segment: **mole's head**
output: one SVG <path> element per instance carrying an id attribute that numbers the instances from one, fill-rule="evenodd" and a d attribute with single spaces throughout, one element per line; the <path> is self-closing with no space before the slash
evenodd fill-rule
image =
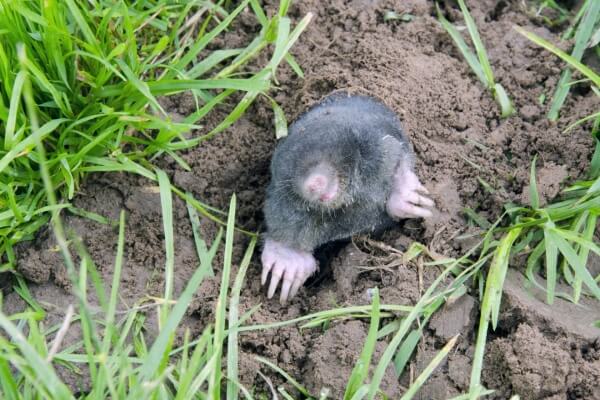
<path id="1" fill-rule="evenodd" d="M 348 127 L 344 129 L 331 130 L 326 134 L 315 135 L 304 132 L 297 132 L 287 138 L 278 149 L 274 158 L 274 169 L 276 169 L 280 184 L 292 191 L 295 197 L 312 207 L 327 209 L 335 209 L 347 205 L 360 198 L 362 193 L 371 186 L 372 178 L 379 172 L 382 156 L 381 144 L 374 136 L 361 134 Z"/>

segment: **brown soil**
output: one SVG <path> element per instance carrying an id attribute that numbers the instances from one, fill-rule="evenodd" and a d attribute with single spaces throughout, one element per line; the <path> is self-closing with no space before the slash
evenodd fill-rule
<path id="1" fill-rule="evenodd" d="M 543 94 L 550 98 L 563 65 L 555 57 L 533 45 L 511 28 L 516 24 L 556 42 L 558 37 L 527 11 L 523 1 L 490 0 L 469 2 L 497 77 L 514 101 L 518 114 L 503 121 L 496 104 L 472 73 L 434 16 L 434 3 L 423 0 L 393 1 L 379 0 L 296 1 L 289 12 L 297 20 L 310 11 L 316 16 L 292 51 L 307 77 L 300 80 L 287 65 L 279 69 L 278 78 L 283 86 L 273 94 L 291 122 L 297 115 L 336 88 L 376 95 L 399 114 L 418 154 L 417 171 L 435 199 L 439 210 L 429 221 L 407 220 L 383 237 L 384 243 L 402 250 L 415 239 L 441 254 L 456 255 L 469 245 L 455 238 L 470 228 L 461 211 L 466 206 L 491 219 L 499 215 L 505 202 L 527 202 L 529 169 L 533 156 L 538 154 L 538 180 L 544 202 L 552 199 L 564 183 L 584 176 L 592 147 L 588 126 L 563 134 L 565 126 L 599 108 L 596 95 L 577 87 L 568 98 L 559 124 L 549 123 L 545 117 L 548 108 L 537 100 Z M 499 328 L 491 333 L 483 376 L 485 385 L 497 390 L 493 398 L 503 399 L 519 393 L 522 399 L 600 399 L 600 331 L 589 324 L 600 319 L 600 308 L 593 301 L 579 306 L 558 300 L 551 308 L 515 272 L 509 275 Z M 260 99 L 238 123 L 209 142 L 182 155 L 193 169 L 189 173 L 167 158 L 159 162 L 176 184 L 212 206 L 225 209 L 233 192 L 238 196 L 238 223 L 250 230 L 262 229 L 261 209 L 268 176 L 269 161 L 275 142 L 269 103 Z M 262 302 L 250 323 L 284 320 L 335 306 L 369 304 L 368 288 L 380 287 L 382 303 L 415 304 L 424 285 L 429 284 L 440 271 L 426 267 L 421 277 L 417 270 L 403 265 L 358 273 L 358 267 L 375 264 L 373 255 L 347 243 L 331 263 L 331 272 L 305 289 L 288 306 L 267 300 L 259 282 L 260 264 L 255 256 L 241 296 L 241 313 Z M 250 387 L 268 391 L 253 355 L 260 355 L 273 361 L 305 385 L 315 396 L 326 386 L 334 398 L 340 398 L 367 333 L 368 321 L 333 322 L 327 330 L 290 327 L 245 334 L 241 338 L 241 381 Z M 127 210 L 127 238 L 121 291 L 122 309 L 147 295 L 161 295 L 163 282 L 164 249 L 160 203 L 154 184 L 140 177 L 121 174 L 99 174 L 90 177 L 75 200 L 77 206 L 116 220 L 121 209 Z M 398 380 L 388 369 L 382 389 L 395 399 L 453 334 L 461 334 L 457 347 L 421 391 L 420 399 L 446 399 L 467 390 L 479 299 L 466 295 L 434 316 L 408 372 Z M 71 298 L 67 275 L 49 232 L 44 232 L 35 242 L 21 246 L 18 269 L 31 281 L 31 291 L 48 311 L 49 324 L 60 320 Z M 107 283 L 111 280 L 117 237 L 115 228 L 70 215 L 66 220 L 69 227 L 79 234 Z M 176 261 L 175 292 L 179 294 L 198 264 L 186 207 L 178 198 L 174 203 Z M 220 273 L 204 282 L 190 307 L 186 323 L 195 334 L 213 319 Z M 249 11 L 223 41 L 229 46 L 243 45 L 257 26 Z M 187 95 L 163 101 L 174 114 L 185 115 L 193 112 L 194 104 Z M 411 22 L 383 21 L 387 9 L 414 14 Z M 15 312 L 24 306 L 14 292 L 4 298 L 5 312 Z M 200 230 L 210 241 L 218 227 L 205 220 Z M 239 261 L 248 240 L 240 234 L 234 258 Z M 446 6 L 450 18 L 459 19 L 460 13 L 450 4 Z M 260 368 L 278 385 L 283 381 L 266 368 Z M 213 124 L 225 115 L 224 110 L 210 118 Z M 157 329 L 149 312 L 149 331 Z M 480 180 L 493 187 L 493 194 L 485 190 Z M 378 342 L 377 357 L 387 342 Z"/>

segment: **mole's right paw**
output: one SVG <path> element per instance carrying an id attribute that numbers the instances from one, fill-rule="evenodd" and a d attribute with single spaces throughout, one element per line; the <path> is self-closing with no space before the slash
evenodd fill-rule
<path id="1" fill-rule="evenodd" d="M 386 204 L 386 208 L 389 215 L 393 218 L 398 219 L 405 218 L 432 217 L 432 212 L 429 208 L 434 206 L 434 202 L 427 196 L 428 192 L 426 188 L 422 185 L 418 178 L 412 171 L 399 167 L 394 176 L 394 181 L 391 194 Z"/>
<path id="2" fill-rule="evenodd" d="M 263 267 L 261 281 L 263 285 L 266 283 L 270 271 L 271 279 L 268 291 L 268 299 L 272 298 L 282 277 L 283 281 L 281 289 L 280 302 L 283 303 L 289 298 L 294 297 L 299 289 L 304 283 L 317 269 L 317 263 L 312 254 L 308 252 L 294 249 L 285 244 L 267 238 L 261 257 Z"/>

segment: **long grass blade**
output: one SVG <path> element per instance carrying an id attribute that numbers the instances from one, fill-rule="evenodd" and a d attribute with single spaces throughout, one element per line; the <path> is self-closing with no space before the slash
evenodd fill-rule
<path id="1" fill-rule="evenodd" d="M 164 301 L 161 322 L 165 321 L 169 312 L 169 304 L 172 297 L 174 274 L 174 246 L 173 217 L 171 187 L 169 179 L 165 172 L 161 169 L 157 169 L 156 174 L 159 186 L 163 224 L 166 260 L 165 261 L 165 288 Z"/>
<path id="2" fill-rule="evenodd" d="M 600 1 L 588 1 L 583 5 L 586 9 L 580 22 L 575 37 L 575 45 L 570 56 L 575 60 L 580 61 L 591 37 L 593 33 L 594 28 L 600 20 Z M 567 67 L 562 73 L 556 88 L 548 115 L 548 119 L 553 121 L 558 120 L 559 112 L 570 90 L 571 70 Z"/>
<path id="3" fill-rule="evenodd" d="M 525 31 L 522 27 L 515 26 L 514 29 L 521 34 L 540 46 L 555 54 L 584 75 L 592 81 L 595 86 L 600 86 L 600 76 L 588 67 L 575 58 L 564 52 L 549 42 L 530 32 Z"/>
<path id="4" fill-rule="evenodd" d="M 490 90 L 494 90 L 495 79 L 487 55 L 486 50 L 482 42 L 476 25 L 464 1 L 465 0 L 458 0 L 459 6 L 463 14 L 468 31 L 475 47 L 477 56 L 482 70 L 485 77 L 485 83 Z"/>
<path id="5" fill-rule="evenodd" d="M 483 358 L 489 323 L 491 320 L 494 330 L 496 325 L 500 306 L 503 285 L 507 269 L 512 245 L 519 235 L 522 229 L 520 228 L 514 228 L 504 235 L 495 251 L 486 282 L 482 302 L 480 314 L 480 319 L 473 359 L 470 382 L 470 392 L 473 392 L 481 386 L 480 380 L 483 363 Z M 470 399 L 476 398 L 471 396 Z"/>
<path id="6" fill-rule="evenodd" d="M 372 356 L 374 352 L 377 340 L 377 335 L 379 327 L 380 312 L 379 307 L 379 292 L 377 288 L 374 289 L 373 294 L 371 317 L 371 321 L 369 331 L 359 359 L 354 368 L 348 382 L 344 396 L 346 400 L 353 398 L 362 386 L 368 374 Z"/>
<path id="7" fill-rule="evenodd" d="M 231 270 L 235 222 L 236 202 L 235 194 L 231 197 L 227 222 L 226 236 L 221 285 L 215 313 L 215 328 L 213 342 L 214 353 L 216 356 L 214 369 L 210 372 L 209 387 L 209 392 L 211 397 L 216 399 L 220 398 L 221 380 L 221 358 L 225 336 L 225 328 L 227 299 Z"/>
<path id="8" fill-rule="evenodd" d="M 545 248 L 546 260 L 547 300 L 548 304 L 552 304 L 554 299 L 557 276 L 558 247 L 553 235 L 550 234 L 550 229 L 554 227 L 554 225 L 550 220 L 544 230 Z"/>
<path id="9" fill-rule="evenodd" d="M 241 263 L 232 288 L 232 293 L 229 304 L 229 314 L 228 323 L 229 329 L 227 337 L 227 377 L 228 381 L 227 386 L 227 399 L 238 400 L 238 391 L 239 387 L 238 383 L 238 334 L 237 327 L 239 319 L 239 301 L 241 289 L 245 278 L 245 275 L 251 260 L 257 240 L 254 236 L 250 242 Z"/>
<path id="10" fill-rule="evenodd" d="M 434 357 L 431 361 L 418 377 L 417 377 L 413 383 L 401 398 L 401 400 L 407 400 L 412 399 L 425 382 L 434 371 L 453 348 L 459 336 L 457 335 L 452 338 Z"/>
<path id="11" fill-rule="evenodd" d="M 445 18 L 440 9 L 438 4 L 436 2 L 436 6 L 438 18 L 442 25 L 446 30 L 454 41 L 460 51 L 472 70 L 478 78 L 484 85 L 488 85 L 487 79 L 479 60 L 466 43 L 458 30 Z"/>

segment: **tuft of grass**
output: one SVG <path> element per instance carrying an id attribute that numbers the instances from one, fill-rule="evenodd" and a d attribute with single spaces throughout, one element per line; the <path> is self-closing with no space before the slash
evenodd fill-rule
<path id="1" fill-rule="evenodd" d="M 480 37 L 476 24 L 463 0 L 457 0 L 464 18 L 466 26 L 475 49 L 475 54 L 472 50 L 466 43 L 458 29 L 445 18 L 438 4 L 436 3 L 437 14 L 440 22 L 449 34 L 453 40 L 472 70 L 479 79 L 491 93 L 499 105 L 501 110 L 501 117 L 506 118 L 513 114 L 515 111 L 509 97 L 502 85 L 496 82 L 494 76 L 487 54 L 485 47 Z"/>
<path id="2" fill-rule="evenodd" d="M 129 310 L 119 311 L 117 301 L 125 238 L 125 215 L 122 211 L 119 223 L 119 235 L 113 280 L 108 303 L 101 301 L 101 312 L 93 312 L 87 300 L 87 288 L 91 283 L 88 277 L 97 274 L 95 265 L 82 249 L 78 250 L 82 263 L 74 282 L 82 295 L 76 318 L 70 318 L 70 324 L 64 322 L 54 337 L 52 351 L 48 350 L 55 328 L 43 329 L 43 316 L 32 309 L 9 317 L 0 311 L 0 326 L 7 336 L 0 338 L 0 395 L 4 398 L 19 398 L 23 395 L 65 399 L 79 398 L 55 374 L 55 365 L 67 365 L 72 371 L 89 374 L 91 385 L 85 398 L 170 398 L 185 399 L 200 395 L 206 388 L 205 384 L 212 379 L 213 383 L 208 386 L 212 392 L 219 391 L 220 383 L 225 376 L 216 365 L 224 354 L 223 342 L 228 339 L 230 351 L 237 348 L 230 343 L 239 339 L 229 330 L 229 337 L 223 328 L 227 317 L 222 311 L 216 314 L 215 328 L 207 326 L 195 345 L 189 342 L 189 332 L 185 333 L 183 346 L 176 357 L 171 350 L 173 339 L 188 306 L 212 263 L 222 236 L 218 234 L 210 249 L 202 254 L 201 264 L 175 302 L 162 298 L 147 306 L 139 303 Z M 230 310 L 236 309 L 242 282 L 256 243 L 256 238 L 252 238 L 241 264 L 232 292 L 230 303 L 229 327 L 238 327 L 238 319 Z M 145 343 L 144 332 L 136 327 L 145 309 L 154 309 L 163 316 L 159 321 L 159 335 L 149 349 Z M 83 326 L 81 341 L 66 347 L 61 343 L 61 330 L 70 328 L 76 320 Z M 228 353 L 228 370 L 235 372 L 227 375 L 231 382 L 237 382 L 237 374 L 233 365 L 237 363 L 237 351 Z M 227 236 L 231 241 L 235 226 L 234 214 L 235 201 L 233 196 L 227 227 Z M 95 283 L 96 295 L 99 299 L 104 298 L 105 289 L 100 281 Z M 238 384 L 228 391 L 237 395 L 238 389 L 247 395 L 249 391 Z M 105 327 L 102 339 L 96 335 L 98 325 Z M 231 259 L 232 246 L 227 243 L 226 254 Z M 228 282 L 224 280 L 221 287 L 228 288 Z M 36 305 L 35 300 L 28 298 L 29 304 Z M 168 314 L 163 314 L 164 306 L 169 308 Z M 27 338 L 22 332 L 23 328 L 29 332 Z M 87 367 L 87 372 L 83 372 L 79 365 Z M 167 225 L 173 221 L 169 218 L 165 218 Z M 224 294 L 219 299 L 228 302 Z M 205 392 L 206 399 L 212 397 Z"/>
<path id="3" fill-rule="evenodd" d="M 151 163 L 159 155 L 170 157 L 186 170 L 191 169 L 176 152 L 198 145 L 232 125 L 259 95 L 264 94 L 275 84 L 277 65 L 288 62 L 298 73 L 302 71 L 288 52 L 309 22 L 310 14 L 292 30 L 286 13 L 290 2 L 282 1 L 277 14 L 268 19 L 257 0 L 245 0 L 229 11 L 212 1 L 198 0 L 183 2 L 172 0 L 153 0 L 131 3 L 102 0 L 93 2 L 16 0 L 2 3 L 0 13 L 0 258 L 3 270 L 9 270 L 15 265 L 14 244 L 30 239 L 49 221 L 54 208 L 72 210 L 70 202 L 87 173 L 98 171 L 121 171 L 141 174 L 155 181 L 159 180 Z M 247 47 L 211 50 L 211 44 L 228 29 L 241 12 L 250 6 L 261 25 L 261 30 Z M 174 95 L 186 91 L 191 92 L 198 110 L 182 121 L 174 121 L 161 105 L 160 97 Z M 210 132 L 203 127 L 204 117 L 239 92 L 246 93 L 228 116 Z M 222 213 L 196 200 L 190 203 L 201 214 L 223 224 Z M 251 68 L 249 63 L 272 46 L 273 53 L 267 65 Z M 49 205 L 44 188 L 46 184 L 54 189 L 59 200 L 55 206 Z M 47 177 L 43 178 L 40 166 L 42 155 L 47 159 Z M 174 192 L 186 200 L 185 192 L 178 189 Z M 279 131 L 283 130 L 285 121 L 277 121 Z"/>
<path id="4" fill-rule="evenodd" d="M 600 275 L 594 277 L 586 267 L 590 252 L 600 255 L 600 247 L 594 242 L 598 216 L 600 212 L 600 141 L 598 137 L 598 114 L 596 113 L 573 124 L 569 129 L 591 119 L 597 119 L 592 127 L 592 135 L 595 139 L 595 149 L 586 178 L 564 189 L 560 199 L 549 205 L 541 206 L 536 177 L 536 156 L 532 161 L 530 173 L 530 206 L 507 205 L 504 214 L 491 226 L 487 228 L 483 239 L 478 245 L 478 257 L 473 261 L 467 261 L 468 265 L 492 261 L 486 278 L 480 277 L 480 290 L 482 297 L 481 312 L 474 354 L 469 393 L 459 398 L 475 399 L 486 391 L 481 384 L 481 374 L 489 324 L 494 330 L 498 320 L 504 279 L 511 257 L 520 254 L 527 255 L 525 274 L 530 281 L 546 293 L 546 299 L 549 304 L 558 296 L 577 303 L 582 296 L 591 296 L 600 301 Z M 590 80 L 596 93 L 600 93 L 600 78 L 597 74 L 574 57 L 565 53 L 552 44 L 516 26 L 517 31 L 539 45 L 554 53 Z M 593 6 L 587 1 L 587 12 L 578 26 L 581 31 L 589 21 L 590 13 L 596 13 L 597 1 Z M 571 293 L 556 292 L 558 279 L 562 279 L 572 287 Z M 542 285 L 535 280 L 545 265 L 546 286 Z M 562 108 L 562 104 L 554 110 Z"/>
<path id="5" fill-rule="evenodd" d="M 0 395 L 7 398 L 19 398 L 23 395 L 70 399 L 75 398 L 159 398 L 164 399 L 219 398 L 222 386 L 227 388 L 227 398 L 234 399 L 241 395 L 251 400 L 254 394 L 240 384 L 238 374 L 239 352 L 239 335 L 251 330 L 265 330 L 307 321 L 301 328 L 321 327 L 336 318 L 371 318 L 369 333 L 359 360 L 349 380 L 345 398 L 352 399 L 372 398 L 379 393 L 382 374 L 391 362 L 402 337 L 416 324 L 419 338 L 430 316 L 449 299 L 455 298 L 477 269 L 465 267 L 445 289 L 440 286 L 463 260 L 440 260 L 430 265 L 449 264 L 416 306 L 380 305 L 377 289 L 373 291 L 373 303 L 369 306 L 357 306 L 323 311 L 291 320 L 259 325 L 243 324 L 261 305 L 256 306 L 243 315 L 239 315 L 239 296 L 257 239 L 252 237 L 238 269 L 231 291 L 228 290 L 231 276 L 236 201 L 233 195 L 230 204 L 226 229 L 220 292 L 216 308 L 214 325 L 208 325 L 197 339 L 191 340 L 190 331 L 183 332 L 183 345 L 173 350 L 172 345 L 188 306 L 210 268 L 221 242 L 221 230 L 208 250 L 205 245 L 198 247 L 200 264 L 177 299 L 169 286 L 173 284 L 165 278 L 165 297 L 152 299 L 150 303 L 139 302 L 129 309 L 121 310 L 118 301 L 125 242 L 125 213 L 121 211 L 114 274 L 108 299 L 94 263 L 80 244 L 76 248 L 81 261 L 78 273 L 71 276 L 80 298 L 74 316 L 67 316 L 64 323 L 46 330 L 43 326 L 44 313 L 24 287 L 20 291 L 32 308 L 10 317 L 0 312 L 0 326 L 7 336 L 0 338 Z M 66 366 L 77 374 L 88 375 L 91 383 L 89 390 L 77 395 L 59 379 L 55 372 L 56 365 Z M 412 398 L 455 343 L 456 337 L 441 350 L 402 398 Z M 147 344 L 144 337 L 143 316 L 146 311 L 154 311 L 158 314 L 159 333 L 153 343 Z M 377 366 L 370 382 L 366 383 L 377 340 L 391 334 L 395 335 Z M 165 231 L 172 230 L 173 221 L 168 209 L 171 200 L 168 181 L 161 181 L 161 188 L 164 192 L 161 200 Z M 304 386 L 270 361 L 258 357 L 260 362 L 272 368 L 308 398 L 313 398 Z M 61 344 L 62 336 L 77 323 L 82 327 L 81 340 L 67 346 Z M 89 288 L 93 288 L 100 305 L 96 311 L 88 302 Z M 381 318 L 397 317 L 399 311 L 405 316 L 380 329 Z M 419 256 L 426 248 L 419 246 L 412 249 L 406 260 Z M 417 343 L 402 346 L 404 354 L 413 353 Z M 282 387 L 277 391 L 286 398 L 293 398 Z M 165 277 L 169 275 L 171 266 L 166 262 Z M 325 387 L 317 398 L 327 398 Z M 165 246 L 171 246 L 165 234 Z M 226 365 L 221 365 L 222 357 L 226 357 Z M 100 337 L 98 326 L 105 329 Z"/>
<path id="6" fill-rule="evenodd" d="M 568 64 L 570 67 L 575 69 L 588 79 L 592 85 L 592 89 L 597 96 L 600 97 L 600 76 L 589 67 L 581 63 L 580 58 L 566 53 L 551 43 L 530 32 L 528 32 L 518 26 L 514 26 L 515 30 L 533 42 L 556 55 Z M 553 103 L 552 108 L 554 117 L 558 117 L 558 113 L 563 104 L 570 87 L 571 70 L 568 68 L 563 71 L 554 99 L 562 99 L 558 105 Z M 599 111 L 583 118 L 570 125 L 565 131 L 569 131 L 587 121 L 594 120 L 594 125 L 592 131 L 593 136 L 600 130 L 600 109 Z M 586 15 L 591 16 L 592 12 L 596 12 L 595 17 L 600 22 L 600 4 L 596 2 L 593 6 L 591 4 Z M 567 77 L 563 83 L 563 77 Z M 553 117 L 549 114 L 549 118 Z"/>
<path id="7" fill-rule="evenodd" d="M 565 199 L 540 208 L 535 175 L 535 158 L 532 163 L 530 178 L 530 207 L 509 206 L 503 215 L 486 231 L 476 263 L 491 259 L 491 265 L 485 280 L 485 287 L 481 289 L 482 297 L 481 313 L 476 342 L 470 386 L 470 392 L 475 393 L 482 388 L 480 381 L 483 364 L 484 350 L 489 324 L 495 329 L 498 319 L 504 278 L 511 256 L 522 254 L 527 255 L 525 274 L 532 283 L 547 293 L 547 302 L 551 304 L 557 295 L 577 303 L 583 295 L 593 297 L 600 301 L 600 276 L 594 277 L 586 267 L 590 252 L 600 255 L 600 246 L 593 242 L 600 208 L 600 183 L 595 189 L 593 185 L 600 179 L 597 166 L 600 158 L 594 157 L 590 171 L 595 179 L 577 182 L 563 191 Z M 572 288 L 572 293 L 556 293 L 556 284 L 558 279 L 564 279 Z M 546 286 L 541 285 L 536 278 L 545 263 Z M 597 142 L 596 153 L 600 152 L 600 142 Z"/>
<path id="8" fill-rule="evenodd" d="M 398 376 L 402 374 L 422 335 L 422 331 L 431 316 L 447 301 L 454 301 L 466 292 L 465 284 L 476 275 L 485 264 L 485 260 L 467 266 L 471 252 L 458 259 L 445 259 L 424 263 L 428 266 L 445 265 L 444 269 L 427 290 L 415 306 L 395 306 L 406 314 L 381 328 L 376 327 L 381 318 L 389 316 L 380 311 L 388 310 L 390 306 L 380 305 L 378 291 L 373 290 L 373 301 L 371 307 L 363 306 L 359 307 L 366 312 L 371 321 L 369 332 L 360 356 L 347 383 L 344 398 L 357 400 L 365 398 L 372 399 L 382 393 L 380 386 L 386 370 L 392 364 L 401 366 L 396 372 Z M 315 322 L 304 324 L 301 328 L 320 326 L 328 323 L 331 319 L 322 319 L 326 314 L 330 317 L 345 315 L 350 311 L 349 317 L 358 317 L 355 306 L 351 308 L 329 310 L 287 321 L 272 324 L 242 327 L 241 330 L 249 329 L 262 329 L 278 327 L 284 324 L 295 323 L 308 319 Z M 455 337 L 436 355 L 403 396 L 403 400 L 413 398 L 418 391 L 455 344 Z M 368 383 L 365 383 L 370 366 L 370 362 L 377 340 L 390 336 L 392 337 L 380 359 L 375 366 Z M 281 375 L 289 383 L 306 396 L 308 396 L 307 389 L 287 373 L 270 361 L 260 358 L 259 360 Z M 423 245 L 414 245 L 404 255 L 404 261 L 408 261 L 427 250 Z M 447 280 L 451 282 L 442 289 L 441 284 Z M 394 362 L 395 358 L 403 358 L 404 362 Z M 450 279 L 451 274 L 455 275 L 454 279 Z"/>
<path id="9" fill-rule="evenodd" d="M 344 400 L 348 400 L 354 398 L 360 390 L 364 382 L 368 375 L 369 368 L 376 344 L 380 318 L 380 313 L 379 306 L 380 302 L 378 288 L 374 289 L 372 299 L 371 321 L 369 331 L 362 351 L 360 357 L 353 370 L 348 380 L 348 383 L 344 395 Z"/>
<path id="10" fill-rule="evenodd" d="M 570 56 L 573 60 L 580 62 L 586 49 L 591 41 L 594 30 L 600 21 L 600 2 L 592 0 L 587 0 L 583 5 L 580 11 L 582 16 L 575 33 L 575 43 Z M 571 87 L 571 77 L 572 73 L 570 68 L 566 68 L 562 73 L 552 100 L 548 115 L 548 119 L 555 122 L 559 116 L 559 112 L 562 107 Z"/>

